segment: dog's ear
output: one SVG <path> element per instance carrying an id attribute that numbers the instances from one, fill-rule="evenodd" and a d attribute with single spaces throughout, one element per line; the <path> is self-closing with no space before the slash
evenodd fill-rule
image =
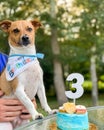
<path id="1" fill-rule="evenodd" d="M 11 25 L 12 21 L 6 20 L 0 22 L 0 27 L 4 32 L 8 32 L 8 30 Z"/>
<path id="2" fill-rule="evenodd" d="M 38 20 L 34 20 L 32 21 L 31 22 L 33 26 L 34 26 L 36 30 L 41 27 L 42 27 L 41 21 L 40 23 Z"/>

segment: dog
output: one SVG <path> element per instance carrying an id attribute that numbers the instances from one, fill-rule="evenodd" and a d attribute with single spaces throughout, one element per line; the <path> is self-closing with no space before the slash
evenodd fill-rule
<path id="1" fill-rule="evenodd" d="M 0 78 L 0 89 L 6 94 L 2 97 L 5 98 L 18 98 L 21 102 L 27 109 L 31 115 L 33 120 L 40 118 L 44 118 L 42 114 L 37 112 L 37 111 L 34 107 L 33 103 L 31 101 L 34 97 L 37 94 L 39 98 L 42 108 L 50 114 L 52 114 L 56 112 L 56 110 L 51 110 L 47 102 L 44 85 L 43 80 L 43 72 L 39 64 L 38 57 L 38 56 L 41 57 L 41 55 L 37 55 L 35 45 L 34 43 L 35 39 L 35 35 L 38 28 L 42 26 L 42 24 L 37 20 L 30 21 L 24 20 L 13 21 L 7 20 L 5 20 L 0 22 L 0 27 L 4 32 L 8 33 L 8 43 L 10 47 L 10 50 L 8 62 L 6 68 L 2 74 Z"/>

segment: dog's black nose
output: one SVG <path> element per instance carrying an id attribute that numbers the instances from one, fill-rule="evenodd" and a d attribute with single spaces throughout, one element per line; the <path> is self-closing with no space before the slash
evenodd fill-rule
<path id="1" fill-rule="evenodd" d="M 30 38 L 26 35 L 25 34 L 22 38 L 23 41 L 28 41 L 29 39 Z"/>
<path id="2" fill-rule="evenodd" d="M 25 36 L 22 36 L 22 44 L 26 46 L 30 43 L 29 38 L 27 35 L 23 35 Z"/>

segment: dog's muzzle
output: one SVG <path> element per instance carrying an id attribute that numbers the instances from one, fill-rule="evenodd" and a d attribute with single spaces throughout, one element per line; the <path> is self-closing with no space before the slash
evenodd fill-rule
<path id="1" fill-rule="evenodd" d="M 28 36 L 26 35 L 25 35 L 21 37 L 21 41 L 20 44 L 26 46 L 29 44 L 30 44 L 30 40 Z"/>

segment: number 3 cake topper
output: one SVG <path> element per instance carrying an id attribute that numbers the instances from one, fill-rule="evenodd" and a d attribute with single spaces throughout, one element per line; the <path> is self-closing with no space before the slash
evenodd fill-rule
<path id="1" fill-rule="evenodd" d="M 75 88 L 77 90 L 74 92 L 70 91 L 72 90 L 68 91 L 65 91 L 65 95 L 69 98 L 74 100 L 74 104 L 75 103 L 75 99 L 76 99 L 82 96 L 84 92 L 84 90 L 82 86 L 83 82 L 84 82 L 84 78 L 81 74 L 77 73 L 73 73 L 69 75 L 66 80 L 69 81 L 69 82 L 74 80 L 74 79 L 78 80 L 74 83 L 72 83 L 72 88 Z"/>

